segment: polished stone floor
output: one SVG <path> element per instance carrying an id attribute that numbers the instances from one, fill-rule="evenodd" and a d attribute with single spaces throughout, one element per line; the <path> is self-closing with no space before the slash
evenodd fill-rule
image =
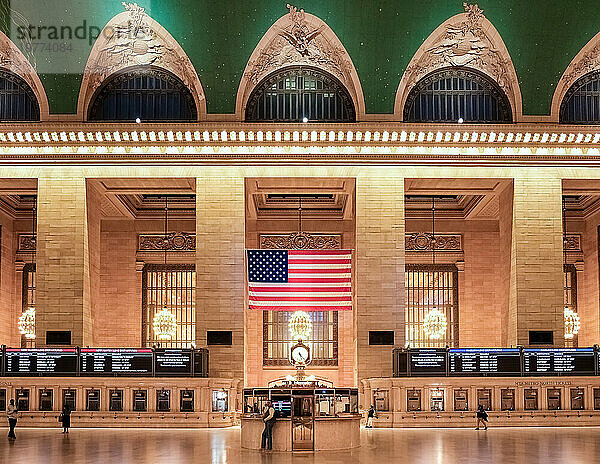
<path id="1" fill-rule="evenodd" d="M 72 429 L 67 437 L 57 429 L 17 429 L 17 440 L 11 444 L 5 439 L 0 440 L 0 463 L 87 464 L 137 463 L 160 464 L 223 464 L 227 463 L 254 464 L 341 464 L 364 463 L 389 464 L 469 464 L 482 463 L 505 464 L 553 464 L 557 463 L 588 464 L 600 462 L 600 428 L 506 428 L 481 431 L 462 429 L 387 429 L 361 430 L 362 448 L 347 452 L 297 453 L 293 454 L 278 453 L 264 454 L 240 450 L 240 428 L 203 430 L 175 429 Z"/>

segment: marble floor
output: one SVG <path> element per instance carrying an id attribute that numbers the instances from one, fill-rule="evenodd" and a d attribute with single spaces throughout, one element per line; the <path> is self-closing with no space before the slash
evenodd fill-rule
<path id="1" fill-rule="evenodd" d="M 0 442 L 0 463 L 87 464 L 137 463 L 164 464 L 223 464 L 227 463 L 254 464 L 341 464 L 364 463 L 391 464 L 473 464 L 477 463 L 510 464 L 553 464 L 557 463 L 588 464 L 600 462 L 600 428 L 502 428 L 483 431 L 460 429 L 387 429 L 361 430 L 362 448 L 346 452 L 298 453 L 293 454 L 279 453 L 265 454 L 240 450 L 240 428 L 224 429 L 151 429 L 72 429 L 68 436 L 61 434 L 58 429 L 37 429 L 17 428 L 17 441 L 9 442 L 4 437 Z"/>

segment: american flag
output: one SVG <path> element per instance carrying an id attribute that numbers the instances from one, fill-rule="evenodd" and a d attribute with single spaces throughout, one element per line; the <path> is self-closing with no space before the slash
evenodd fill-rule
<path id="1" fill-rule="evenodd" d="M 352 310 L 351 277 L 351 250 L 247 250 L 249 294 L 249 305 L 251 309 L 264 310 L 281 310 L 292 311 L 296 310 L 313 311 Z"/>

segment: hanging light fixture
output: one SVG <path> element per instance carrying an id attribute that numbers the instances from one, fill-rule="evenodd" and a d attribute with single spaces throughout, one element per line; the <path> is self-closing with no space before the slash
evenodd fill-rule
<path id="1" fill-rule="evenodd" d="M 289 322 L 288 326 L 294 340 L 306 340 L 310 334 L 312 329 L 312 323 L 310 317 L 306 312 L 300 310 L 296 310 L 292 315 Z"/>
<path id="2" fill-rule="evenodd" d="M 36 337 L 35 329 L 36 311 L 34 305 L 29 305 L 29 307 L 19 316 L 18 323 L 19 332 L 29 340 L 34 340 Z M 34 203 L 32 213 L 32 242 L 35 243 L 37 249 L 36 232 L 36 198 L 34 198 Z M 35 262 L 35 248 L 32 251 L 32 262 Z"/>
<path id="3" fill-rule="evenodd" d="M 569 305 L 569 300 L 565 301 L 564 314 L 564 338 L 567 340 L 573 340 L 578 333 L 580 328 L 580 317 Z M 567 236 L 566 225 L 567 227 L 566 218 L 566 201 L 564 196 L 562 197 L 563 215 L 563 251 L 564 265 L 563 270 L 565 277 L 565 290 L 569 288 L 567 268 L 567 261 L 566 242 Z"/>
<path id="4" fill-rule="evenodd" d="M 167 278 L 167 271 L 166 267 L 167 263 L 168 233 L 168 197 L 165 195 L 165 220 L 163 248 L 164 248 L 164 268 L 163 283 L 164 289 L 163 306 L 161 310 L 156 313 L 153 319 L 153 329 L 157 338 L 161 340 L 170 340 L 176 333 L 177 323 L 175 315 L 168 309 L 166 300 Z"/>
<path id="5" fill-rule="evenodd" d="M 423 322 L 423 329 L 427 336 L 432 339 L 440 339 L 445 336 L 447 328 L 447 319 L 445 314 L 435 306 L 432 306 L 425 316 Z M 432 264 L 435 265 L 435 249 L 436 245 L 435 230 L 435 196 L 432 196 Z"/>

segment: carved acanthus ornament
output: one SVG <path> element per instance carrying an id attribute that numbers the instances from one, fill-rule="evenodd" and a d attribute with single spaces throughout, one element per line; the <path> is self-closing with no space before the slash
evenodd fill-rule
<path id="1" fill-rule="evenodd" d="M 347 61 L 345 51 L 340 47 L 330 42 L 323 33 L 326 24 L 310 24 L 303 9 L 298 11 L 297 7 L 287 4 L 289 11 L 283 26 L 279 28 L 278 33 L 260 53 L 257 59 L 250 61 L 245 75 L 251 83 L 258 84 L 263 77 L 275 70 L 288 65 L 303 65 L 314 66 L 325 70 L 336 76 L 348 87 L 354 88 L 350 76 L 352 65 Z"/>
<path id="2" fill-rule="evenodd" d="M 183 232 L 176 233 L 171 233 L 166 236 L 159 234 L 140 234 L 138 238 L 138 247 L 139 251 L 195 251 L 196 247 L 196 239 L 195 234 L 191 234 Z"/>
<path id="3" fill-rule="evenodd" d="M 568 234 L 563 237 L 563 241 L 564 251 L 571 252 L 578 252 L 582 251 L 581 246 L 581 236 L 578 234 Z"/>
<path id="4" fill-rule="evenodd" d="M 120 70 L 133 66 L 147 66 L 154 65 L 168 70 L 180 78 L 190 90 L 197 89 L 197 75 L 190 60 L 178 47 L 174 41 L 163 28 L 154 26 L 158 24 L 148 16 L 144 8 L 134 3 L 122 2 L 127 14 L 118 15 L 105 27 L 97 42 L 98 49 L 93 63 L 88 62 L 84 78 L 88 79 L 87 94 L 91 95 L 103 82 L 110 75 Z"/>
<path id="5" fill-rule="evenodd" d="M 511 65 L 494 43 L 483 23 L 484 18 L 483 11 L 476 5 L 463 3 L 465 13 L 458 15 L 462 19 L 458 22 L 446 23 L 444 34 L 436 40 L 435 45 L 429 48 L 420 57 L 416 63 L 412 63 L 406 70 L 407 82 L 406 87 L 408 91 L 424 76 L 441 68 L 459 66 L 467 66 L 483 72 L 493 78 L 509 97 L 513 94 L 511 74 Z"/>
<path id="6" fill-rule="evenodd" d="M 18 239 L 18 252 L 31 252 L 36 250 L 36 236 L 31 234 L 19 234 Z"/>
<path id="7" fill-rule="evenodd" d="M 589 73 L 600 69 L 600 42 L 584 54 L 578 61 L 570 65 L 568 70 L 562 78 L 563 87 L 565 92 L 580 78 Z"/>
<path id="8" fill-rule="evenodd" d="M 434 250 L 434 238 L 433 234 L 424 232 L 405 234 L 405 251 L 430 252 Z M 435 251 L 462 251 L 462 238 L 460 234 L 435 234 Z"/>
<path id="9" fill-rule="evenodd" d="M 272 234 L 260 236 L 260 249 L 341 249 L 341 236 L 330 234 L 312 234 L 304 232 L 300 232 L 287 235 Z"/>

